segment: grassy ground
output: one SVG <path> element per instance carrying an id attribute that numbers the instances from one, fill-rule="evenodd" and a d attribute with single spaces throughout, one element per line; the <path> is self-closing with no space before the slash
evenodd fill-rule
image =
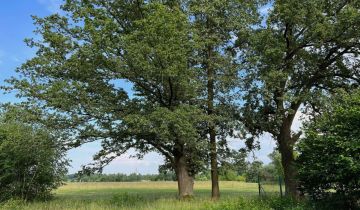
<path id="1" fill-rule="evenodd" d="M 4 209 L 15 209 L 36 210 L 49 209 L 47 210 L 80 209 L 88 210 L 109 209 L 137 209 L 141 210 L 154 209 L 158 210 L 197 209 L 237 209 L 233 206 L 244 204 L 226 204 L 238 202 L 239 197 L 247 202 L 252 201 L 257 207 L 258 193 L 258 187 L 256 183 L 233 182 L 221 182 L 220 185 L 222 196 L 221 200 L 215 203 L 210 200 L 210 182 L 196 182 L 194 187 L 195 189 L 195 198 L 190 201 L 181 201 L 177 200 L 177 182 L 132 182 L 102 183 L 98 183 L 68 183 L 56 191 L 54 199 L 47 202 L 35 202 L 27 204 L 23 204 L 16 201 L 11 201 L 1 207 Z M 278 186 L 274 185 L 265 185 L 264 190 L 269 195 L 278 195 Z M 264 209 L 263 207 L 258 209 Z"/>

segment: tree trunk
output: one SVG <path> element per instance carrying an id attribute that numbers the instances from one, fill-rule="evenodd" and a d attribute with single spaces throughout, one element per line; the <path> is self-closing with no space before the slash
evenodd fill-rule
<path id="1" fill-rule="evenodd" d="M 209 140 L 210 148 L 210 157 L 211 169 L 212 191 L 212 199 L 214 200 L 218 200 L 220 196 L 220 193 L 218 179 L 217 158 L 216 132 L 214 122 L 210 122 L 209 129 L 210 142 Z M 208 79 L 207 84 L 207 93 L 208 97 L 207 100 L 208 110 L 208 116 L 212 116 L 214 112 L 214 78 L 215 74 L 214 69 L 210 66 L 210 62 L 207 62 L 207 75 Z M 209 60 L 212 56 L 212 49 L 210 46 L 208 49 L 208 58 Z"/>
<path id="2" fill-rule="evenodd" d="M 184 156 L 179 156 L 181 157 L 176 157 L 175 160 L 176 170 L 175 170 L 178 182 L 178 195 L 180 199 L 187 199 L 192 197 L 193 195 L 194 176 L 189 175 L 189 171 L 187 165 L 186 160 Z"/>
<path id="3" fill-rule="evenodd" d="M 210 127 L 210 151 L 211 167 L 211 171 L 212 189 L 212 199 L 214 200 L 218 200 L 220 196 L 219 186 L 218 177 L 217 158 L 216 140 L 216 136 L 215 129 L 213 126 L 211 129 Z"/>
<path id="4" fill-rule="evenodd" d="M 297 169 L 295 165 L 295 160 L 293 150 L 294 146 L 294 142 L 291 136 L 291 132 L 290 129 L 291 125 L 285 125 L 281 131 L 279 137 L 278 135 L 279 150 L 281 154 L 281 161 L 284 171 L 285 193 L 285 195 L 287 195 L 293 198 L 297 199 L 299 198 L 298 183 L 296 176 L 297 176 Z"/>

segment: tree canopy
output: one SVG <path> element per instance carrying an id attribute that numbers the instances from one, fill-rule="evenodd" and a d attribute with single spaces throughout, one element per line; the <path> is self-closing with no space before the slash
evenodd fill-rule
<path id="1" fill-rule="evenodd" d="M 193 176 L 205 165 L 210 153 L 213 174 L 214 197 L 218 197 L 216 147 L 219 140 L 224 142 L 233 125 L 230 113 L 233 109 L 228 95 L 229 91 L 235 84 L 231 78 L 236 76 L 237 56 L 233 40 L 236 33 L 249 30 L 250 24 L 257 21 L 257 2 L 225 1 L 136 1 L 68 0 L 62 7 L 66 14 L 62 16 L 55 14 L 44 18 L 34 17 L 40 39 L 28 39 L 26 44 L 37 49 L 36 56 L 17 69 L 24 79 L 13 78 L 9 81 L 15 89 L 19 89 L 19 95 L 28 98 L 31 104 L 42 109 L 47 117 L 43 122 L 52 128 L 62 131 L 69 147 L 76 147 L 88 142 L 102 140 L 102 149 L 95 157 L 96 161 L 92 167 L 101 171 L 105 165 L 131 148 L 136 148 L 139 157 L 150 151 L 156 151 L 164 155 L 166 164 L 174 170 L 178 176 L 180 196 L 192 195 Z M 124 81 L 132 85 L 132 92 L 125 92 Z M 226 117 L 219 112 L 228 113 Z M 210 138 L 210 152 L 208 138 Z"/>
<path id="2" fill-rule="evenodd" d="M 252 134 L 256 137 L 266 132 L 271 134 L 276 141 L 281 155 L 285 178 L 286 193 L 294 196 L 298 194 L 296 179 L 296 168 L 294 164 L 293 150 L 302 132 L 293 132 L 292 127 L 296 113 L 300 112 L 302 108 L 310 108 L 302 111 L 316 110 L 319 105 L 319 96 L 327 94 L 336 88 L 341 87 L 350 89 L 359 86 L 360 76 L 359 68 L 360 62 L 359 58 L 360 46 L 360 3 L 356 1 L 340 1 L 308 0 L 304 1 L 278 0 L 274 4 L 266 19 L 266 25 L 255 30 L 247 42 L 239 43 L 239 47 L 245 48 L 247 65 L 243 72 L 244 83 L 241 85 L 244 102 L 240 119 Z"/>
<path id="3" fill-rule="evenodd" d="M 246 138 L 248 147 L 254 147 L 254 140 L 264 133 L 270 133 L 277 142 L 285 179 L 286 193 L 295 197 L 298 193 L 297 172 L 295 164 L 294 148 L 302 132 L 293 132 L 292 127 L 296 114 L 302 111 L 317 111 L 321 105 L 320 96 L 329 94 L 336 88 L 352 89 L 359 86 L 360 48 L 360 2 L 353 1 L 308 0 L 304 1 L 276 0 L 271 3 L 273 7 L 264 17 L 262 25 L 259 13 L 260 6 L 268 1 L 216 0 L 153 0 L 149 1 L 101 0 L 67 0 L 62 7 L 64 15 L 56 14 L 41 18 L 34 16 L 38 39 L 27 39 L 28 46 L 36 49 L 36 56 L 17 69 L 22 77 L 9 79 L 10 89 L 16 89 L 19 96 L 27 99 L 27 104 L 43 112 L 42 123 L 52 129 L 56 130 L 69 149 L 93 141 L 101 141 L 102 149 L 94 157 L 95 163 L 84 172 L 94 169 L 101 171 L 104 166 L 131 148 L 135 148 L 140 159 L 146 152 L 155 151 L 163 155 L 165 159 L 164 168 L 171 168 L 177 175 L 180 197 L 192 196 L 194 176 L 210 163 L 212 182 L 212 197 L 216 199 L 220 196 L 218 181 L 218 153 L 228 151 L 227 136 Z M 128 86 L 132 86 L 132 91 L 125 91 Z"/>

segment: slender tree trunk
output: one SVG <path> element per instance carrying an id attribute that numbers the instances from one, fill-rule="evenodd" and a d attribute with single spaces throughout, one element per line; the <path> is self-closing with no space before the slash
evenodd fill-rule
<path id="1" fill-rule="evenodd" d="M 175 170 L 178 182 L 178 195 L 180 199 L 187 199 L 192 197 L 193 196 L 193 192 L 194 178 L 192 175 L 189 175 L 189 171 L 187 165 L 185 157 L 182 155 L 178 157 L 175 157 L 175 164 L 176 170 Z"/>
<path id="2" fill-rule="evenodd" d="M 294 147 L 294 143 L 295 143 L 291 135 L 291 129 L 290 131 L 291 124 L 284 123 L 283 130 L 282 128 L 279 137 L 278 135 L 279 150 L 281 154 L 281 161 L 284 171 L 285 193 L 287 195 L 293 197 L 291 198 L 299 199 L 298 182 L 296 177 L 297 175 L 297 169 L 295 165 L 295 160 L 293 151 Z"/>
<path id="3" fill-rule="evenodd" d="M 212 199 L 214 200 L 218 200 L 220 196 L 219 186 L 218 177 L 217 158 L 216 139 L 215 128 L 211 128 L 210 131 L 210 151 L 211 167 L 211 171 L 212 189 Z"/>
<path id="4" fill-rule="evenodd" d="M 219 185 L 218 178 L 217 157 L 216 131 L 214 122 L 210 122 L 209 129 L 210 142 L 209 140 L 210 148 L 210 155 L 211 169 L 212 191 L 212 199 L 215 200 L 219 199 L 220 195 Z M 207 65 L 207 79 L 208 77 L 207 86 L 207 91 L 208 97 L 207 101 L 208 109 L 208 114 L 209 116 L 213 115 L 214 109 L 214 73 L 215 75 L 214 69 L 210 66 L 210 62 L 208 60 Z M 211 59 L 212 48 L 210 46 L 208 49 L 208 59 Z"/>

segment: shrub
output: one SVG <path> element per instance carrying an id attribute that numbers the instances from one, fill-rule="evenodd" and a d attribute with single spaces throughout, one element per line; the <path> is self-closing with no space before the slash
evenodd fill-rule
<path id="1" fill-rule="evenodd" d="M 67 161 L 63 159 L 63 151 L 59 149 L 54 137 L 49 133 L 41 129 L 15 121 L 5 121 L 0 119 L 0 202 L 13 198 L 22 200 L 45 199 L 51 195 L 51 190 L 57 187 L 61 184 L 66 172 Z"/>
<path id="2" fill-rule="evenodd" d="M 222 173 L 223 174 L 219 176 L 220 180 L 225 181 L 236 181 L 237 179 L 237 175 L 235 171 L 234 170 L 230 170 L 230 169 L 225 171 Z"/>
<path id="3" fill-rule="evenodd" d="M 327 109 L 311 123 L 306 126 L 306 134 L 299 146 L 300 155 L 298 159 L 299 177 L 302 191 L 310 195 L 313 200 L 321 201 L 320 203 L 329 203 L 333 209 L 349 209 L 359 207 L 360 187 L 360 97 L 360 90 L 350 95 L 343 93 L 339 95 L 334 99 L 329 101 Z"/>

